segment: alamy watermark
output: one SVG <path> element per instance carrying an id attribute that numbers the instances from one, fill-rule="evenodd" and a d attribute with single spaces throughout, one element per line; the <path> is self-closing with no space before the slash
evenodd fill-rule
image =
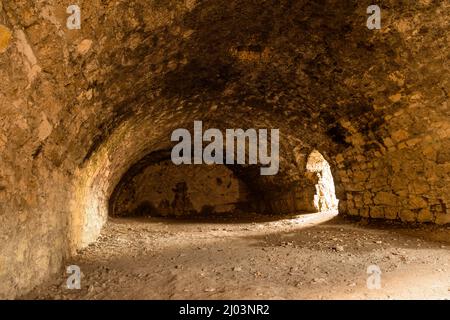
<path id="1" fill-rule="evenodd" d="M 67 20 L 66 25 L 69 30 L 77 30 L 81 29 L 81 10 L 79 6 L 77 5 L 70 5 L 69 7 L 68 5 L 66 12 L 70 15 Z"/>
<path id="2" fill-rule="evenodd" d="M 68 6 L 66 10 L 67 14 L 71 15 L 68 17 L 66 25 L 69 30 L 77 30 L 81 29 L 81 10 L 79 6 L 75 4 L 71 4 L 73 5 Z M 381 9 L 377 4 L 368 6 L 366 11 L 369 16 L 366 24 L 368 29 L 371 30 L 377 29 L 377 30 L 381 29 Z"/>
<path id="3" fill-rule="evenodd" d="M 382 273 L 380 267 L 376 265 L 370 265 L 367 269 L 367 274 L 369 275 L 366 282 L 367 288 L 370 290 L 376 290 L 381 289 L 381 275 Z"/>
<path id="4" fill-rule="evenodd" d="M 75 265 L 70 265 L 72 266 L 68 266 L 66 270 L 68 274 L 71 274 L 68 278 L 66 282 L 67 288 L 71 290 L 80 289 L 81 289 L 81 270 L 79 266 Z"/>
<path id="5" fill-rule="evenodd" d="M 377 5 L 370 5 L 367 9 L 367 14 L 371 15 L 367 18 L 367 28 L 370 30 L 378 29 L 377 30 L 381 29 L 381 10 L 379 6 Z"/>
<path id="6" fill-rule="evenodd" d="M 279 168 L 279 129 L 270 129 L 270 151 L 268 145 L 268 129 L 249 129 L 245 131 L 242 129 L 226 129 L 225 133 L 225 137 L 219 129 L 211 128 L 203 132 L 203 125 L 202 121 L 194 121 L 193 141 L 189 130 L 181 128 L 174 131 L 171 136 L 171 141 L 179 143 L 173 147 L 171 155 L 172 162 L 177 165 L 184 164 L 227 164 L 229 165 L 238 164 L 242 165 L 247 164 L 254 165 L 259 164 L 267 167 L 261 167 L 260 170 L 261 175 L 277 175 Z M 209 142 L 209 143 L 203 150 L 203 142 Z M 248 162 L 245 161 L 248 155 Z"/>

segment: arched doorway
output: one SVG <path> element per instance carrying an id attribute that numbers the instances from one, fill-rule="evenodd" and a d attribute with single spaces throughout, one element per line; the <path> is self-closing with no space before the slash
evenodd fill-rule
<path id="1" fill-rule="evenodd" d="M 312 201 L 312 206 L 316 212 L 320 212 L 336 210 L 338 209 L 338 199 L 336 198 L 334 181 L 329 164 L 319 151 L 315 150 L 308 156 L 306 167 L 306 177 L 314 186 L 314 193 L 311 199 Z"/>

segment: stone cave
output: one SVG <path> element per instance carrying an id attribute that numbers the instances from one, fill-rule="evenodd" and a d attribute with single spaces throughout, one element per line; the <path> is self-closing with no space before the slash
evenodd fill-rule
<path id="1" fill-rule="evenodd" d="M 54 300 L 117 299 L 450 299 L 450 50 L 450 5 L 447 1 L 235 0 L 88 0 L 0 0 L 0 299 L 50 299 Z M 263 165 L 248 160 L 244 163 L 209 163 L 174 164 L 171 154 L 175 144 L 170 135 L 180 127 L 192 131 L 194 121 L 202 121 L 205 128 L 256 130 L 279 129 L 278 171 L 272 175 L 261 175 Z M 367 28 L 367 7 L 376 4 L 381 8 L 381 28 Z M 217 148 L 213 156 L 220 160 L 231 153 Z M 79 279 L 70 287 L 71 270 L 78 270 Z M 380 281 L 371 287 L 374 271 Z M 249 140 L 242 150 L 250 151 L 252 145 Z"/>

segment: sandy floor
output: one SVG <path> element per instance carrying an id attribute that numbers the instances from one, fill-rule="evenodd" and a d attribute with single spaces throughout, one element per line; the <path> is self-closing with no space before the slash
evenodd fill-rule
<path id="1" fill-rule="evenodd" d="M 67 274 L 62 273 L 53 281 L 38 288 L 22 298 L 29 299 L 414 299 L 450 299 L 450 227 L 424 226 L 412 227 L 394 223 L 355 223 L 329 214 L 305 215 L 276 220 L 266 216 L 250 215 L 238 220 L 231 218 L 219 218 L 214 221 L 201 219 L 186 221 L 151 218 L 129 219 L 110 219 L 100 239 L 66 264 L 79 265 L 83 274 L 80 290 L 69 290 L 66 286 Z M 367 287 L 367 267 L 376 264 L 381 270 L 381 289 L 371 291 Z"/>

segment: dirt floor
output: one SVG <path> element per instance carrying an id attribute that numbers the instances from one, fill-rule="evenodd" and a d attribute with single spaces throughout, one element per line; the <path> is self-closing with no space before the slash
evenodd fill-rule
<path id="1" fill-rule="evenodd" d="M 81 290 L 70 290 L 65 286 L 69 274 L 63 273 L 51 282 L 37 288 L 22 299 L 450 299 L 450 227 L 424 226 L 408 226 L 396 223 L 374 223 L 349 221 L 330 213 L 284 217 L 280 221 L 268 216 L 248 215 L 238 218 L 224 217 L 213 220 L 170 220 L 158 218 L 110 219 L 98 241 L 79 253 L 66 265 L 78 265 L 82 270 Z M 381 289 L 367 289 L 368 274 L 366 269 L 371 265 L 377 265 L 381 271 Z"/>

